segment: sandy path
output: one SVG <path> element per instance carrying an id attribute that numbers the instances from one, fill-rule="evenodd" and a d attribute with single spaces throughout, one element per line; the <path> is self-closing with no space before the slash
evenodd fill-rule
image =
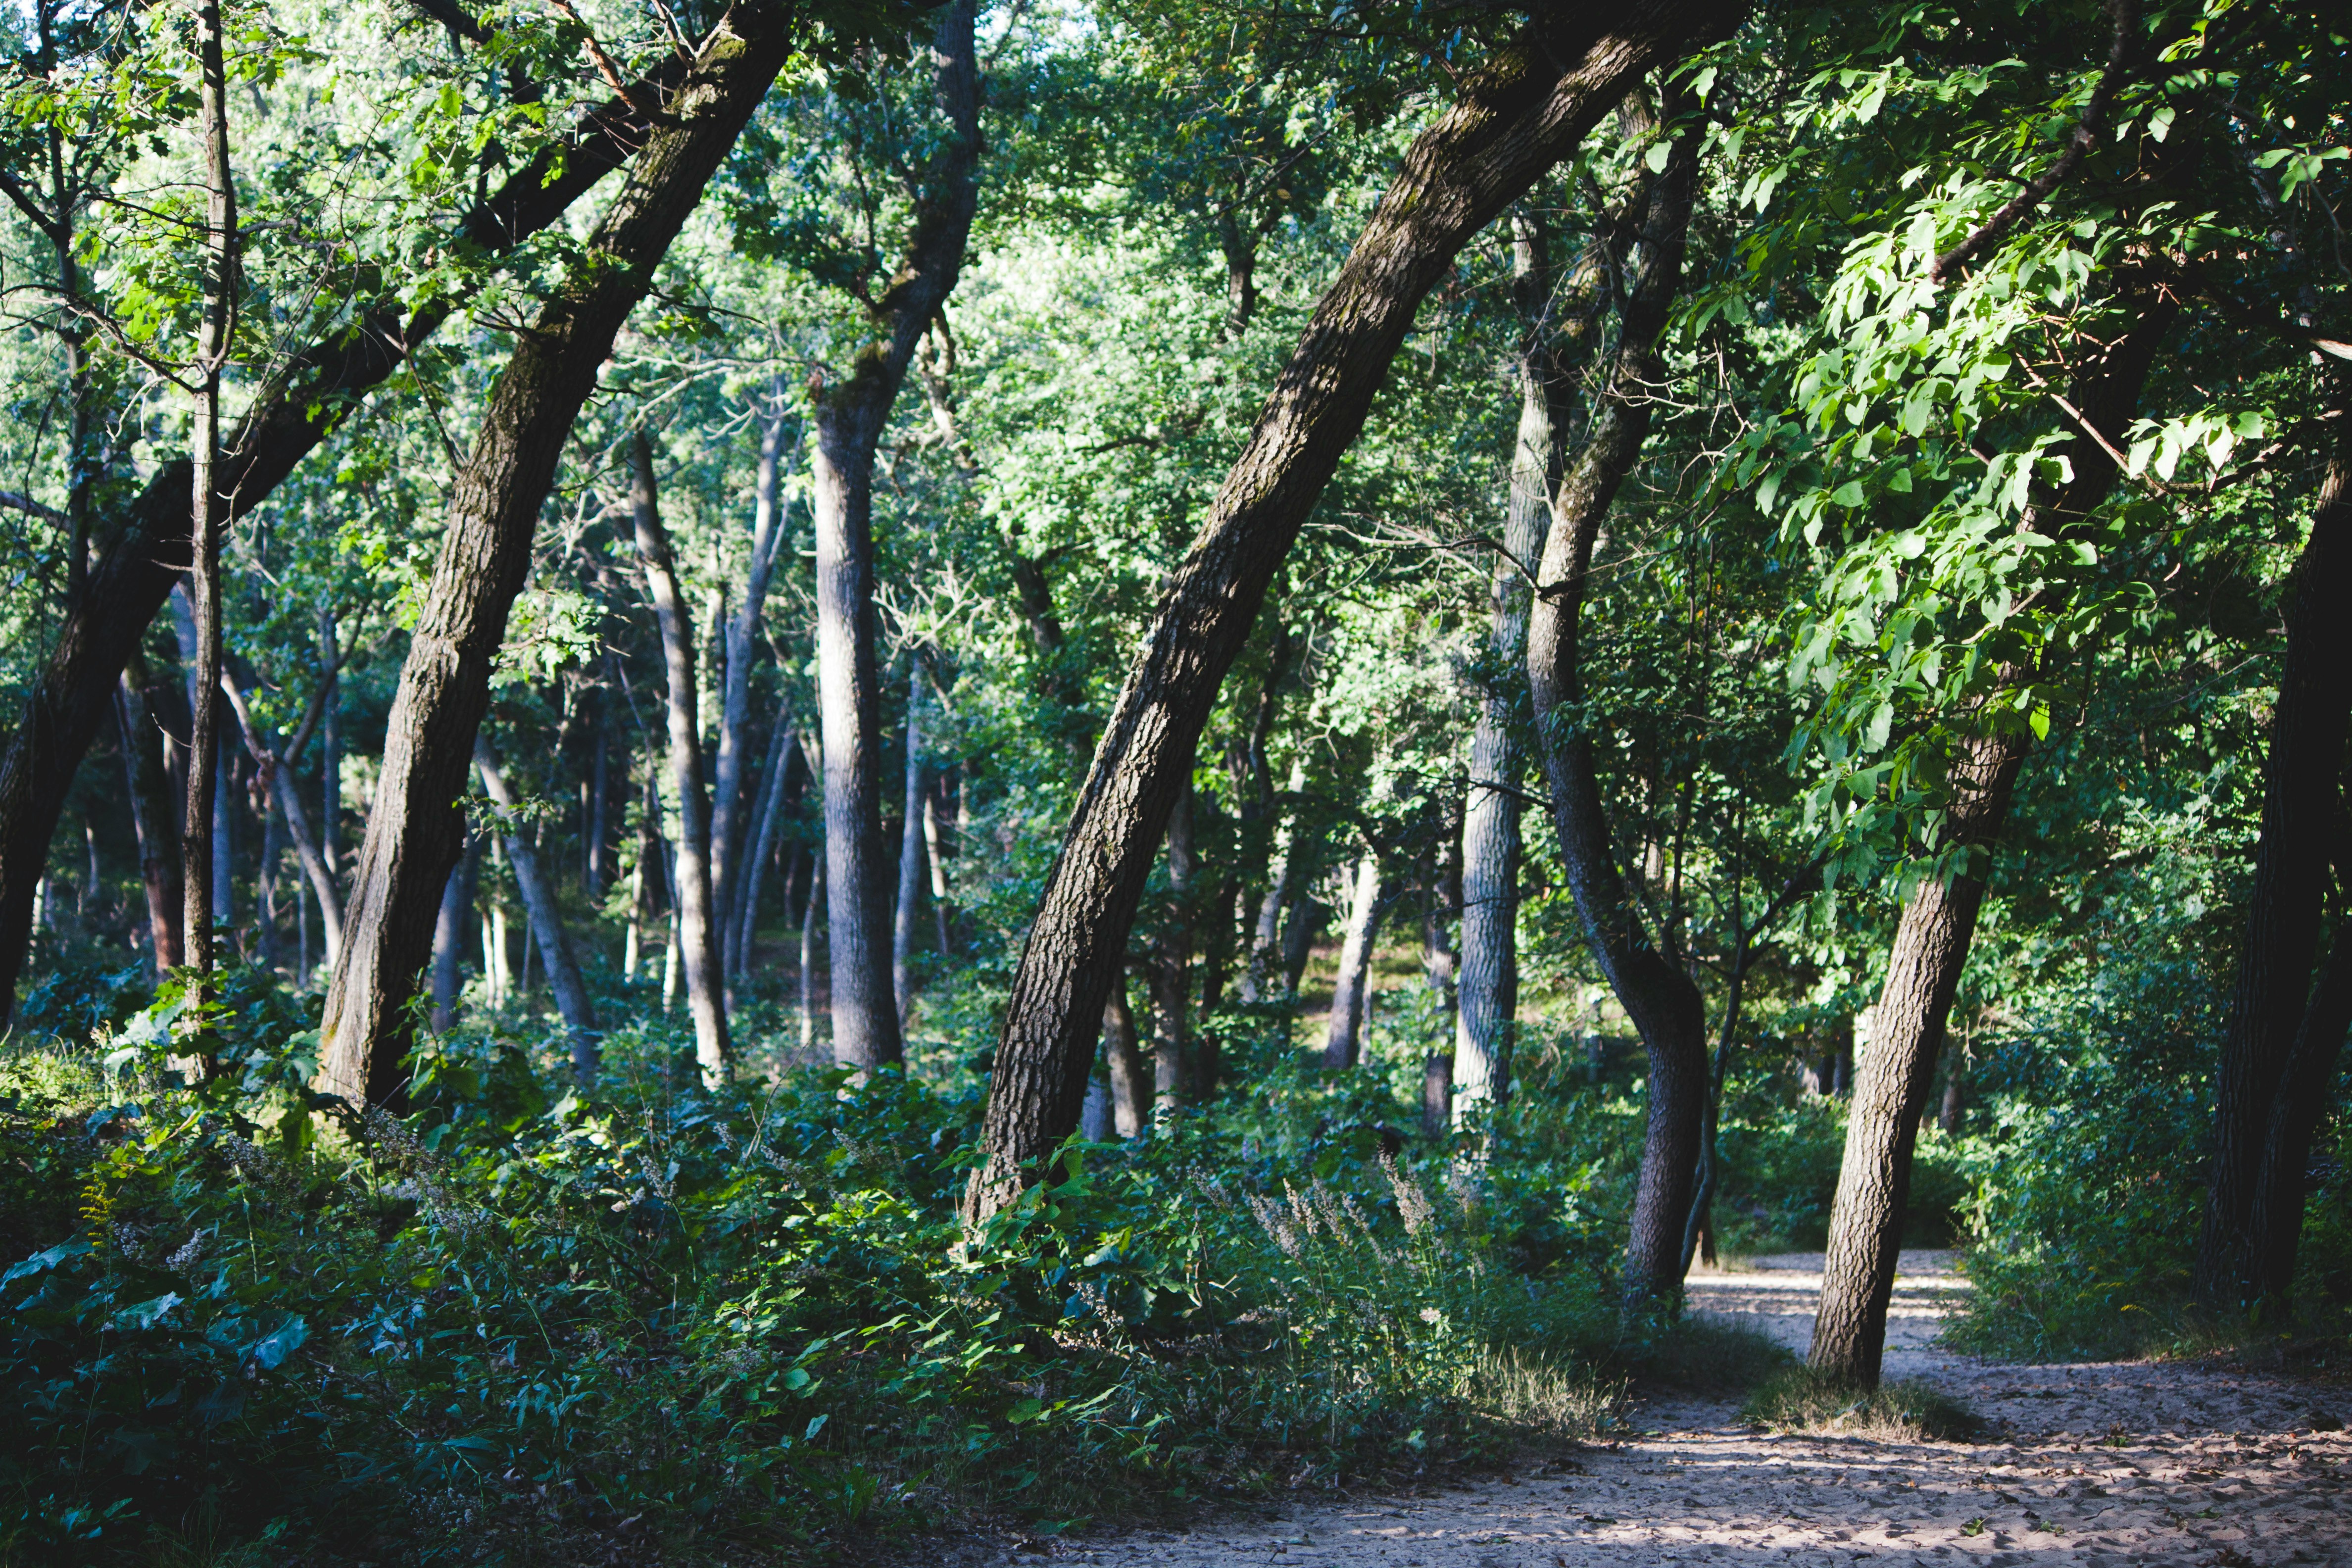
<path id="1" fill-rule="evenodd" d="M 1111 1568 L 1294 1568 L 1339 1562 L 1405 1568 L 1575 1568 L 1675 1563 L 1947 1564 L 1953 1568 L 2153 1563 L 2241 1568 L 2301 1563 L 2352 1565 L 2352 1437 L 2312 1429 L 2313 1415 L 2352 1416 L 2352 1399 L 2336 1391 L 2187 1366 L 2140 1363 L 2021 1366 L 1964 1358 L 1933 1344 L 1941 1317 L 1966 1283 L 1950 1273 L 1948 1254 L 1906 1253 L 1890 1321 L 1889 1376 L 1926 1380 L 1958 1396 L 1997 1428 L 1994 1441 L 1969 1445 L 1766 1436 L 1738 1425 L 1729 1401 L 1667 1398 L 1636 1406 L 1637 1436 L 1511 1476 L 1429 1496 L 1356 1500 L 1295 1510 L 1281 1517 L 1211 1521 L 1192 1531 L 1060 1542 L 1053 1555 Z M 1810 1337 L 1819 1254 L 1758 1259 L 1753 1272 L 1706 1275 L 1692 1282 L 1699 1310 L 1747 1321 L 1801 1351 Z"/>

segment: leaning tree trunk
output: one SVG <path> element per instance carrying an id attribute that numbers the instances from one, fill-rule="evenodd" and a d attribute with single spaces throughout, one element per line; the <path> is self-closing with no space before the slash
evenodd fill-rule
<path id="1" fill-rule="evenodd" d="M 599 1070 L 598 1026 L 590 999 L 551 888 L 541 874 L 534 847 L 517 829 L 516 805 L 487 740 L 477 734 L 475 760 L 522 899 L 531 932 L 535 936 L 566 1032 L 573 1074 L 582 1084 L 593 1084 Z M 451 915 L 451 905 L 445 888 L 441 914 Z M 436 922 L 436 950 L 440 932 Z"/>
<path id="2" fill-rule="evenodd" d="M 968 1222 L 995 1212 L 1077 1123 L 1110 972 L 1122 954 L 1160 838 L 1223 676 L 1253 627 L 1268 584 L 1366 416 L 1423 299 L 1472 237 L 1562 158 L 1644 72 L 1730 32 L 1745 7 L 1720 0 L 1641 0 L 1605 17 L 1591 9 L 1548 10 L 1465 80 L 1456 104 L 1413 142 L 1395 179 L 1312 316 L 1186 558 L 1167 581 L 1156 616 L 1097 747 L 1009 995 L 982 1129 L 983 1160 L 971 1174 L 963 1206 Z"/>
<path id="3" fill-rule="evenodd" d="M 1846 1145 L 1832 1210 L 1822 1294 L 1809 1360 L 1814 1370 L 1843 1384 L 1874 1388 L 1880 1378 L 1887 1305 L 1897 1262 L 1916 1127 L 1968 955 L 1990 857 L 2001 829 L 2017 772 L 2032 744 L 2031 732 L 2021 727 L 1977 734 L 1962 742 L 1952 776 L 1953 799 L 1938 849 L 1963 863 L 1948 883 L 1928 883 L 1907 903 L 1900 916 L 1868 1049 L 1853 1077 Z M 2104 439 L 2076 437 L 2063 449 L 2073 478 L 2060 490 L 2039 531 L 2055 536 L 2081 521 L 2105 500 L 2119 472 L 2108 454 L 2134 416 L 2154 355 L 2179 307 L 2160 292 L 2144 296 L 2131 328 L 2084 364 L 2074 387 L 2075 406 Z M 2022 678 L 2023 671 L 2003 670 L 2005 681 Z"/>
<path id="4" fill-rule="evenodd" d="M 1368 846 L 1360 859 L 1352 881 L 1349 913 L 1329 1012 L 1322 1065 L 1328 1069 L 1343 1069 L 1356 1066 L 1360 1055 L 1369 999 L 1370 965 L 1380 918 L 1385 908 L 1382 897 L 1382 868 L 1377 848 Z"/>
<path id="5" fill-rule="evenodd" d="M 428 952 L 435 910 L 462 841 L 461 797 L 509 612 L 529 573 L 534 526 L 576 414 L 593 386 L 620 325 L 651 283 L 656 268 L 789 53 L 793 31 L 786 13 L 746 3 L 721 19 L 669 104 L 669 119 L 650 131 L 630 177 L 516 349 L 488 398 L 472 452 L 453 486 L 449 522 L 389 716 L 379 783 L 354 882 L 344 948 L 326 1001 L 321 1088 L 352 1100 L 395 1100 L 405 1094 L 406 1006 Z"/>
<path id="6" fill-rule="evenodd" d="M 1671 142 L 1665 163 L 1646 194 L 1641 270 L 1621 316 L 1619 350 L 1582 450 L 1567 468 L 1553 503 L 1528 624 L 1526 655 L 1536 723 L 1565 871 L 1591 952 L 1642 1039 L 1648 1058 L 1646 1129 L 1622 1285 L 1627 1306 L 1636 1309 L 1672 1296 L 1681 1284 L 1681 1247 L 1699 1148 L 1707 1064 L 1704 1006 L 1696 983 L 1652 931 L 1621 872 L 1600 784 L 1594 745 L 1576 721 L 1583 693 L 1579 658 L 1580 620 L 1595 540 L 1619 488 L 1637 459 L 1650 424 L 1652 391 L 1665 379 L 1656 343 L 1677 290 L 1696 169 L 1697 132 L 1686 129 Z"/>
<path id="7" fill-rule="evenodd" d="M 904 1052 L 889 962 L 891 861 L 882 844 L 880 678 L 875 623 L 871 497 L 875 453 L 916 346 L 956 283 L 977 204 L 978 94 L 972 0 L 948 0 L 935 38 L 936 99 L 950 132 L 921 174 L 916 219 L 892 281 L 867 310 L 876 338 L 859 349 L 847 376 L 815 397 L 814 479 L 819 692 L 822 723 L 834 1050 L 837 1063 L 861 1069 L 898 1064 Z"/>
<path id="8" fill-rule="evenodd" d="M 2340 784 L 2352 686 L 2352 406 L 2339 397 L 2337 444 L 2288 596 L 2284 656 L 2270 728 L 2262 822 L 2236 989 L 2218 1068 L 2208 1202 L 2196 1267 L 2199 1292 L 2215 1307 L 2236 1309 L 2290 1281 L 2292 1271 L 2269 1263 L 2282 1227 L 2287 1231 L 2284 1257 L 2292 1258 L 2300 1225 L 2303 1164 L 2315 1119 L 2290 1098 L 2326 1088 L 2317 1058 L 2331 1062 L 2343 1031 L 2298 1051 L 2298 1038 L 2316 1007 L 2313 986 L 2328 864 L 2335 858 L 2345 805 Z M 2263 1224 L 2254 1214 L 2266 1161 L 2273 1171 Z M 2286 1065 L 2298 1053 L 2305 1057 L 2307 1083 L 2291 1083 Z M 2273 1127 L 2301 1148 L 2270 1147 Z"/>
<path id="9" fill-rule="evenodd" d="M 726 921 L 725 973 L 730 976 L 741 971 L 735 944 L 737 890 L 746 838 L 744 755 L 751 716 L 751 674 L 752 654 L 775 562 L 785 531 L 778 496 L 786 422 L 780 408 L 773 408 L 764 426 L 756 479 L 753 528 L 741 604 L 727 624 L 720 720 L 713 782 L 711 879 L 714 903 Z"/>
<path id="10" fill-rule="evenodd" d="M 0 1024 L 5 1024 L 23 960 L 34 895 L 64 800 L 97 728 L 107 717 L 119 672 L 191 562 L 193 472 L 186 458 L 164 463 L 128 503 L 102 520 L 95 533 L 107 541 L 46 662 L 26 692 L 21 718 L 0 742 Z M 257 506 L 371 390 L 394 374 L 463 302 L 463 293 L 414 300 L 390 290 L 362 300 L 321 340 L 296 353 L 265 386 L 226 445 L 212 492 L 223 498 L 222 528 Z M 667 57 L 627 95 L 596 109 L 462 218 L 450 237 L 492 257 L 505 253 L 551 224 L 645 141 L 647 128 L 634 101 L 658 99 L 683 79 L 688 63 Z"/>
<path id="11" fill-rule="evenodd" d="M 657 618 L 665 659 L 669 771 L 680 824 L 675 847 L 676 942 L 696 1035 L 698 1061 L 707 1082 L 717 1083 L 731 1070 L 731 1047 L 724 997 L 719 931 L 710 875 L 711 821 L 698 729 L 699 708 L 693 628 L 677 584 L 667 534 L 659 517 L 651 442 L 641 427 L 632 438 L 633 502 L 636 546 Z"/>

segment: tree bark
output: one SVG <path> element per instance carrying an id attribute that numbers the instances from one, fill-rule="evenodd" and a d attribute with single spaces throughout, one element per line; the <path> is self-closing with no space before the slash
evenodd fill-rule
<path id="1" fill-rule="evenodd" d="M 2305 1213 L 2313 1136 L 2334 1098 L 2331 1089 L 2352 1020 L 2352 918 L 2339 912 L 2330 952 L 2293 1046 L 2282 1067 L 2248 1214 L 2256 1253 L 2253 1279 L 2261 1300 L 2289 1312 Z"/>
<path id="2" fill-rule="evenodd" d="M 714 903 L 709 859 L 712 827 L 698 728 L 699 707 L 693 631 L 677 579 L 667 533 L 660 520 L 651 441 L 641 427 L 632 439 L 633 501 L 636 547 L 658 623 L 665 658 L 669 772 L 679 823 L 674 855 L 678 958 L 696 1034 L 698 1061 L 707 1082 L 718 1083 L 731 1070 L 731 1047 L 724 1002 L 719 921 Z"/>
<path id="3" fill-rule="evenodd" d="M 187 460 L 164 463 L 131 500 L 91 530 L 105 542 L 40 673 L 27 689 L 20 720 L 0 742 L 0 1025 L 12 1006 L 37 884 L 64 800 L 98 726 L 107 716 L 119 671 L 191 562 L 193 471 Z M 410 305 L 390 291 L 364 301 L 262 386 L 226 449 L 212 491 L 224 499 L 223 529 L 258 504 L 373 388 L 392 375 L 460 304 L 463 295 L 431 297 Z M 452 237 L 496 257 L 549 226 L 644 142 L 648 129 L 631 102 L 621 99 L 590 112 L 577 130 L 509 178 L 495 195 L 467 213 Z M 656 98 L 684 78 L 686 63 L 670 58 L 631 90 L 639 100 Z"/>
<path id="4" fill-rule="evenodd" d="M 804 898 L 800 935 L 799 960 L 800 1044 L 803 1053 L 814 1049 L 817 1010 L 814 986 L 817 910 L 829 903 L 826 891 L 827 858 L 821 847 L 811 851 L 813 866 L 810 890 Z"/>
<path id="5" fill-rule="evenodd" d="M 2336 1001 L 2328 984 L 2312 993 L 2328 867 L 2340 838 L 2345 805 L 2339 786 L 2352 698 L 2352 621 L 2344 609 L 2352 594 L 2352 435 L 2341 429 L 2287 598 L 2285 648 L 2269 732 L 2262 821 L 2237 983 L 2218 1068 L 2208 1200 L 2197 1260 L 2197 1289 L 2209 1303 L 2226 1310 L 2247 1306 L 2292 1278 L 2265 1264 L 2282 1226 L 2299 1230 L 2303 1162 L 2308 1153 L 2304 1106 L 2290 1104 L 2289 1065 L 2309 1026 L 2323 1026 L 2316 1003 Z M 2267 1224 L 2257 1222 L 2255 1212 L 2266 1162 L 2274 1169 Z M 2332 1059 L 2343 1029 L 2331 1039 L 2310 1041 L 2300 1054 Z M 2269 1149 L 2273 1128 L 2304 1146 L 2292 1152 L 2293 1175 L 2284 1167 L 2291 1151 Z M 2352 426 L 2352 399 L 2338 395 L 2336 423 Z M 2282 1207 L 2290 1187 L 2294 1194 L 2292 1217 Z"/>
<path id="6" fill-rule="evenodd" d="M 215 921 L 227 918 L 226 889 L 212 885 L 230 868 L 215 863 L 218 834 L 226 815 L 215 781 L 221 763 L 220 693 L 222 645 L 219 541 L 226 510 L 221 500 L 220 393 L 236 323 L 238 261 L 236 205 L 226 112 L 226 66 L 219 0 L 200 0 L 196 10 L 201 139 L 206 195 L 202 298 L 195 349 L 195 400 L 190 439 L 193 551 L 188 578 L 194 645 L 191 669 L 190 763 L 183 819 L 184 929 L 188 967 L 205 976 L 215 967 Z"/>
<path id="7" fill-rule="evenodd" d="M 915 931 L 924 877 L 924 769 L 922 761 L 921 678 L 911 660 L 904 738 L 906 757 L 899 858 L 893 915 L 892 958 L 893 989 L 902 1032 L 911 1012 L 913 991 L 910 968 Z"/>
<path id="8" fill-rule="evenodd" d="M 890 915 L 890 863 L 882 847 L 880 680 L 875 623 L 871 504 L 874 454 L 916 347 L 956 283 L 977 204 L 978 94 L 972 0 L 948 0 L 933 42 L 937 105 L 949 134 L 921 174 L 914 224 L 891 281 L 867 310 L 876 336 L 857 352 L 849 375 L 814 397 L 815 447 L 814 468 L 819 690 L 824 752 L 824 799 L 829 882 L 831 1005 L 835 1061 L 861 1070 L 898 1064 L 904 1055 L 898 1004 L 887 958 Z"/>
<path id="9" fill-rule="evenodd" d="M 354 883 L 346 941 L 324 1012 L 322 1089 L 353 1100 L 391 1101 L 404 1095 L 405 1005 L 428 952 L 434 910 L 462 840 L 459 799 L 510 606 L 529 573 L 533 529 L 576 413 L 593 387 L 620 325 L 650 285 L 656 266 L 789 53 L 793 31 L 783 12 L 747 3 L 732 8 L 712 32 L 668 108 L 669 120 L 646 132 L 644 151 L 570 271 L 524 333 L 489 396 L 472 452 L 453 486 L 449 524 L 390 713 L 379 784 Z"/>
<path id="10" fill-rule="evenodd" d="M 536 940 L 567 1036 L 574 1077 L 583 1085 L 594 1082 L 600 1068 L 599 1031 L 593 1007 L 551 887 L 541 872 L 536 849 L 518 828 L 515 803 L 488 741 L 477 733 L 475 761 L 522 900 L 531 936 Z M 526 944 L 523 987 L 528 991 L 530 945 Z M 446 889 L 441 908 L 449 908 Z"/>
<path id="11" fill-rule="evenodd" d="M 317 847 L 331 878 L 339 870 L 341 849 L 341 770 L 343 749 L 341 741 L 340 673 L 341 656 L 337 618 L 331 607 L 321 611 L 320 627 L 320 651 L 325 683 L 321 733 L 320 809 Z M 331 948 L 328 963 L 333 964 Z"/>
<path id="12" fill-rule="evenodd" d="M 1293 759 L 1285 793 L 1286 809 L 1275 832 L 1267 889 L 1257 908 L 1250 948 L 1240 992 L 1242 1000 L 1252 1004 L 1272 999 L 1285 973 L 1281 935 L 1283 912 L 1294 903 L 1299 877 L 1298 816 L 1306 783 L 1304 755 Z"/>
<path id="13" fill-rule="evenodd" d="M 431 1026 L 435 1033 L 445 1035 L 455 1026 L 458 995 L 466 906 L 467 865 L 464 858 L 451 869 L 436 915 L 431 959 Z"/>
<path id="14" fill-rule="evenodd" d="M 1185 1066 L 1191 1042 L 1191 985 L 1192 961 L 1192 884 L 1197 864 L 1192 821 L 1192 791 L 1189 780 L 1183 784 L 1169 818 L 1165 837 L 1168 889 L 1161 925 L 1148 973 L 1154 1025 L 1153 1071 L 1155 1116 L 1171 1115 L 1183 1100 L 1189 1080 Z"/>
<path id="15" fill-rule="evenodd" d="M 1653 393 L 1666 374 L 1655 345 L 1677 291 L 1696 170 L 1698 132 L 1687 129 L 1674 137 L 1665 163 L 1648 190 L 1640 235 L 1643 251 L 1637 279 L 1621 314 L 1619 349 L 1583 448 L 1564 471 L 1554 501 L 1528 623 L 1526 653 L 1534 714 L 1564 867 L 1590 951 L 1641 1037 L 1648 1057 L 1646 1131 L 1622 1289 L 1629 1309 L 1672 1298 L 1682 1279 L 1681 1247 L 1698 1153 L 1707 1063 L 1703 999 L 1664 931 L 1654 933 L 1621 872 L 1591 738 L 1577 722 L 1584 694 L 1579 660 L 1580 620 L 1594 543 L 1618 489 L 1638 458 L 1650 425 Z"/>
<path id="16" fill-rule="evenodd" d="M 737 930 L 737 884 L 746 844 L 744 752 L 751 713 L 751 676 L 753 650 L 777 554 L 785 531 L 779 504 L 780 477 L 786 426 L 780 405 L 764 423 L 756 478 L 753 530 L 741 603 L 726 626 L 724 675 L 712 813 L 711 878 L 715 906 L 726 918 L 730 938 Z M 740 973 L 737 945 L 730 940 L 723 955 L 728 975 Z"/>
<path id="17" fill-rule="evenodd" d="M 1363 1029 L 1369 1007 L 1370 970 L 1381 916 L 1384 911 L 1381 863 L 1377 848 L 1368 846 L 1360 858 L 1352 882 L 1350 910 L 1328 1017 L 1323 1064 L 1328 1070 L 1355 1067 L 1360 1058 Z"/>
<path id="18" fill-rule="evenodd" d="M 1456 104 L 1416 139 L 1362 236 L 1317 308 L 1190 552 L 1163 589 L 1158 613 L 1097 750 L 1009 996 L 982 1131 L 983 1160 L 971 1175 L 963 1207 L 972 1222 L 1003 1205 L 1076 1123 L 1111 968 L 1122 952 L 1159 839 L 1223 678 L 1254 625 L 1268 584 L 1361 424 L 1423 299 L 1466 242 L 1562 157 L 1643 72 L 1730 32 L 1745 7 L 1718 0 L 1653 0 L 1602 16 L 1593 11 L 1546 12 L 1466 79 Z"/>
<path id="19" fill-rule="evenodd" d="M 122 671 L 117 695 L 117 710 L 149 917 L 151 952 L 158 979 L 183 962 L 182 928 L 183 895 L 168 777 L 158 750 L 156 731 L 145 700 L 146 674 L 143 658 L 138 658 Z"/>
<path id="20" fill-rule="evenodd" d="M 1107 995 L 1102 1024 L 1115 1129 L 1120 1138 L 1134 1138 L 1150 1125 L 1154 1089 L 1150 1071 L 1139 1047 L 1135 1023 L 1128 1000 L 1124 972 L 1115 979 Z"/>
<path id="21" fill-rule="evenodd" d="M 782 824 L 787 781 L 796 759 L 792 746 L 791 700 L 788 692 L 779 708 L 765 763 L 760 805 L 751 854 L 743 862 L 736 890 L 738 907 L 731 915 L 732 937 L 728 956 L 732 973 L 747 973 L 751 966 L 755 931 L 763 884 Z"/>

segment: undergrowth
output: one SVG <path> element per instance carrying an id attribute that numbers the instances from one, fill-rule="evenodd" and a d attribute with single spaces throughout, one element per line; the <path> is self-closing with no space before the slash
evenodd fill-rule
<path id="1" fill-rule="evenodd" d="M 1981 1424 L 1960 1403 L 1922 1384 L 1899 1381 L 1864 1391 L 1800 1366 L 1788 1366 L 1768 1377 L 1750 1395 L 1741 1410 L 1744 1418 L 1772 1430 L 1848 1436 L 1880 1441 L 1968 1441 L 1979 1435 Z"/>
<path id="2" fill-rule="evenodd" d="M 175 993 L 79 1046 L 55 1039 L 0 1065 L 0 1223 L 18 1258 L 0 1280 L 0 1363 L 16 1415 L 0 1442 L 7 1561 L 104 1564 L 194 1560 L 413 1563 L 797 1561 L 860 1536 L 1001 1519 L 1047 1534 L 1086 1518 L 1149 1516 L 1216 1499 L 1411 1477 L 1486 1462 L 1532 1438 L 1593 1436 L 1617 1421 L 1624 1376 L 1664 1331 L 1622 1325 L 1592 1243 L 1555 1237 L 1558 1268 L 1525 1269 L 1522 1212 L 1439 1145 L 1391 1157 L 1381 1127 L 1328 1115 L 1307 1132 L 1242 1145 L 1192 1123 L 1118 1148 L 1072 1144 L 1044 1184 L 969 1238 L 954 1221 L 976 1103 L 887 1072 L 862 1085 L 827 1069 L 703 1090 L 685 1042 L 653 1026 L 614 1035 L 602 1083 L 575 1092 L 515 1037 L 461 1033 L 419 1054 L 407 1112 L 358 1117 L 311 1094 L 316 1033 L 284 991 L 237 977 L 201 1013 Z M 192 1087 L 170 1065 L 201 1052 L 215 1070 Z"/>

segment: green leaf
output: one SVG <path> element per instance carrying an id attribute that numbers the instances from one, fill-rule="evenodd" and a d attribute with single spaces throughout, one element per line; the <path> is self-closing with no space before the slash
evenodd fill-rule
<path id="1" fill-rule="evenodd" d="M 1864 493 L 1861 484 L 1855 480 L 1850 480 L 1833 490 L 1830 498 L 1832 504 L 1851 508 L 1860 507 L 1864 501 Z"/>
<path id="2" fill-rule="evenodd" d="M 1671 143 L 1664 140 L 1659 140 L 1652 144 L 1644 153 L 1644 163 L 1653 173 L 1663 173 L 1670 155 Z"/>

